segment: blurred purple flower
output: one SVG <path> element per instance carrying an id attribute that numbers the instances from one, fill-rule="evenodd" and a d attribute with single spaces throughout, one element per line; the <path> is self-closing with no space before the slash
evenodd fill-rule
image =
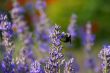
<path id="1" fill-rule="evenodd" d="M 42 42 L 44 43 L 38 43 L 39 45 L 39 47 L 42 52 L 49 52 L 49 48 L 50 48 L 48 43 Z"/>
<path id="2" fill-rule="evenodd" d="M 13 9 L 11 11 L 11 16 L 13 20 L 13 21 L 15 24 L 19 16 L 22 16 L 25 12 L 24 8 L 21 7 L 17 1 L 16 1 L 14 2 L 13 3 Z"/>
<path id="3" fill-rule="evenodd" d="M 85 65 L 86 69 L 96 72 L 97 65 L 96 64 L 95 58 L 93 57 L 92 50 L 92 46 L 94 45 L 95 35 L 92 34 L 92 26 L 90 22 L 89 21 L 86 25 L 86 29 L 84 33 L 84 30 L 83 32 L 81 31 L 82 36 L 81 34 L 82 39 L 82 43 L 84 47 L 85 59 Z"/>
<path id="4" fill-rule="evenodd" d="M 96 68 L 96 62 L 94 58 L 90 57 L 86 59 L 85 64 L 86 68 L 89 69 L 94 70 L 92 71 L 99 72 L 97 71 L 96 70 L 97 66 Z"/>
<path id="5" fill-rule="evenodd" d="M 40 14 L 39 18 L 37 19 L 39 19 L 37 23 L 35 23 L 35 27 L 37 27 L 35 29 L 36 37 L 40 51 L 44 52 L 48 52 L 49 48 L 49 45 L 50 43 L 48 29 L 49 31 L 50 26 L 49 23 L 50 25 L 49 18 L 48 20 L 47 16 L 45 12 L 46 4 L 46 0 L 37 0 L 36 2 L 36 6 L 35 6 L 38 11 Z M 41 47 L 42 46 L 44 47 Z"/>
<path id="6" fill-rule="evenodd" d="M 77 30 L 76 32 L 77 28 L 77 24 L 76 26 L 77 18 L 77 17 L 74 13 L 71 18 L 70 23 L 68 27 L 68 34 L 69 32 L 73 40 L 77 35 Z"/>
<path id="7" fill-rule="evenodd" d="M 29 60 L 33 61 L 34 57 L 34 54 L 32 50 L 34 47 L 34 42 L 33 41 L 31 32 L 29 32 L 29 26 L 28 28 L 27 23 L 23 14 L 25 13 L 25 12 L 24 8 L 21 7 L 17 1 L 15 1 L 13 5 L 14 5 L 12 11 L 11 12 L 13 20 L 13 23 L 16 24 L 18 37 L 23 43 L 23 44 L 20 55 L 24 57 L 28 62 L 28 60 L 31 61 Z"/>
<path id="8" fill-rule="evenodd" d="M 83 29 L 83 31 L 81 37 L 82 35 L 82 43 L 85 47 L 86 50 L 91 50 L 91 46 L 93 46 L 95 39 L 95 35 L 92 34 L 92 26 L 90 22 L 89 21 L 86 25 L 86 29 L 85 33 Z M 87 48 L 87 46 L 88 46 L 88 47 Z"/>
<path id="9" fill-rule="evenodd" d="M 36 7 L 35 5 L 36 9 L 40 10 L 41 9 L 45 9 L 46 8 L 46 4 L 45 0 L 37 0 L 36 3 Z"/>

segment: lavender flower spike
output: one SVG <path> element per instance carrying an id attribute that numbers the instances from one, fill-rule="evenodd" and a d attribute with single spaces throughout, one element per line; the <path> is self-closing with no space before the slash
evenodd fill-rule
<path id="1" fill-rule="evenodd" d="M 110 45 L 105 45 L 101 50 L 98 55 L 101 60 L 102 60 L 102 67 L 103 73 L 110 73 Z"/>
<path id="2" fill-rule="evenodd" d="M 95 35 L 93 35 L 91 30 L 92 26 L 90 22 L 87 22 L 86 27 L 86 31 L 84 36 L 83 37 L 83 44 L 85 47 L 86 52 L 87 51 L 91 51 L 91 47 L 94 45 Z"/>
<path id="3" fill-rule="evenodd" d="M 94 44 L 94 39 L 95 39 L 94 35 L 93 35 L 91 30 L 92 26 L 90 22 L 87 22 L 86 26 L 86 30 L 82 37 L 83 42 L 82 40 L 84 46 L 85 60 L 85 66 L 87 70 L 88 68 L 88 71 L 92 71 L 96 73 L 96 67 L 97 69 L 96 65 L 97 67 L 95 60 L 95 59 L 92 53 L 92 47 Z"/>
<path id="4" fill-rule="evenodd" d="M 25 16 L 22 14 L 25 14 L 25 9 L 21 7 L 17 1 L 16 0 L 13 4 L 13 8 L 11 12 L 12 18 L 13 18 L 13 22 L 16 26 L 17 28 L 17 32 L 19 39 L 23 42 L 23 46 L 21 50 L 22 52 L 21 51 L 22 54 L 20 55 L 24 55 L 24 56 L 27 60 L 25 61 L 28 61 L 29 58 L 29 62 L 33 60 L 34 56 L 32 50 L 34 46 L 33 44 L 34 44 L 32 37 L 31 31 L 30 33 L 29 31 L 29 27 L 27 25 L 27 21 L 26 23 Z"/>
<path id="5" fill-rule="evenodd" d="M 10 17 L 10 16 L 8 12 L 6 11 L 1 11 L 0 14 L 0 27 L 1 29 L 0 30 L 2 31 L 3 41 L 3 45 L 6 50 L 5 55 L 4 53 L 4 57 L 1 63 L 1 68 L 2 66 L 3 73 L 14 73 L 15 69 L 14 70 L 15 66 L 13 59 L 12 55 L 13 56 L 14 47 L 12 39 L 13 35 L 12 24 L 10 20 L 9 21 Z"/>
<path id="6" fill-rule="evenodd" d="M 72 58 L 67 62 L 65 64 L 64 73 L 77 73 L 79 71 L 79 67 L 75 62 L 74 58 Z"/>
<path id="7" fill-rule="evenodd" d="M 19 57 L 21 58 L 17 57 L 15 62 L 16 64 L 16 73 L 20 73 L 18 72 L 23 73 L 29 73 L 29 68 L 30 70 L 29 66 L 30 65 L 26 63 L 26 59 L 23 57 Z"/>
<path id="8" fill-rule="evenodd" d="M 35 28 L 36 32 L 35 30 L 36 35 L 37 43 L 38 41 L 38 46 L 41 52 L 48 52 L 49 48 L 49 44 L 50 42 L 49 38 L 48 34 L 49 36 L 48 30 L 50 27 L 50 21 L 47 16 L 45 12 L 46 5 L 46 1 L 44 0 L 36 0 L 36 7 L 37 11 L 41 14 L 40 15 L 38 18 L 39 22 L 38 20 L 37 25 L 35 22 Z"/>
<path id="9" fill-rule="evenodd" d="M 15 65 L 13 57 L 12 59 L 13 53 L 12 52 L 9 52 L 5 53 L 5 55 L 1 63 L 2 72 L 5 73 L 15 73 Z"/>
<path id="10" fill-rule="evenodd" d="M 68 27 L 68 34 L 69 32 L 72 38 L 72 40 L 76 37 L 77 33 L 76 31 L 77 29 L 76 25 L 77 26 L 76 24 L 77 20 L 77 15 L 75 14 L 74 13 L 71 17 L 70 23 Z"/>
<path id="11" fill-rule="evenodd" d="M 44 73 L 44 71 L 41 67 L 40 63 L 39 62 L 35 60 L 34 63 L 33 61 L 30 67 L 30 73 Z"/>
<path id="12" fill-rule="evenodd" d="M 56 25 L 55 24 L 55 28 L 54 26 L 53 28 L 50 32 L 51 44 L 52 42 L 51 46 L 50 55 L 48 62 L 46 64 L 45 69 L 45 73 L 59 73 L 62 60 L 63 59 L 62 48 L 61 42 L 59 36 L 60 38 L 61 33 L 60 32 L 60 26 Z"/>
<path id="13" fill-rule="evenodd" d="M 36 7 L 35 5 L 36 9 L 41 10 L 46 8 L 46 4 L 45 0 L 37 0 L 36 3 Z"/>
<path id="14" fill-rule="evenodd" d="M 3 10 L 3 14 L 1 11 L 0 16 L 0 20 L 1 18 L 0 22 L 0 26 L 2 33 L 3 39 L 3 43 L 5 47 L 6 51 L 7 52 L 11 51 L 10 52 L 14 49 L 14 46 L 12 40 L 13 35 L 12 24 L 10 20 L 9 21 L 10 16 L 8 12 L 4 11 Z"/>

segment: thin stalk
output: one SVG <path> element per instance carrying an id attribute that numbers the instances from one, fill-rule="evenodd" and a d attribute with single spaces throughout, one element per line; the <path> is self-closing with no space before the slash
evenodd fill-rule
<path id="1" fill-rule="evenodd" d="M 59 67 L 58 73 L 60 73 L 60 69 Z"/>
<path id="2" fill-rule="evenodd" d="M 107 61 L 106 57 L 105 52 L 104 52 L 105 64 L 106 64 L 104 70 L 104 72 L 102 73 L 107 73 Z"/>

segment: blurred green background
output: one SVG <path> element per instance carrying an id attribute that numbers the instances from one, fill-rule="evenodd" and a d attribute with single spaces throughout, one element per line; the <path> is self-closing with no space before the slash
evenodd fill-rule
<path id="1" fill-rule="evenodd" d="M 110 29 L 110 0 L 46 0 L 47 4 L 46 12 L 48 17 L 49 17 L 52 22 L 58 24 L 62 26 L 63 30 L 65 30 L 66 32 L 67 27 L 70 22 L 70 18 L 73 13 L 77 14 L 78 18 L 78 23 L 76 23 L 80 26 L 81 25 L 86 25 L 84 24 L 88 21 L 91 21 L 94 27 L 93 28 L 94 33 L 97 35 L 97 39 L 98 41 L 103 40 L 107 41 L 109 38 L 110 32 L 109 27 Z M 12 9 L 12 1 L 15 1 L 13 0 L 0 0 L 0 8 L 10 10 Z M 37 0 L 16 0 L 23 6 L 24 6 L 30 1 L 36 2 L 35 1 Z"/>
<path id="2" fill-rule="evenodd" d="M 72 13 L 76 13 L 78 16 L 78 25 L 86 25 L 84 24 L 88 21 L 91 21 L 92 22 L 94 26 L 93 30 L 96 35 L 97 39 L 97 40 L 101 41 L 99 40 L 105 40 L 106 42 L 106 39 L 109 39 L 110 31 L 109 27 L 110 29 L 110 0 L 67 0 L 69 1 L 65 0 L 59 0 L 54 4 L 52 4 L 47 7 L 47 13 L 49 17 L 54 23 L 58 23 L 59 24 L 64 26 L 62 26 L 64 30 L 66 30 L 70 20 L 69 20 L 71 16 Z"/>

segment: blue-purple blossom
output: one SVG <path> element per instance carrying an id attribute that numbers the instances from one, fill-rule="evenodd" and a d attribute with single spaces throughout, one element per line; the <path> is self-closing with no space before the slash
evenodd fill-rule
<path id="1" fill-rule="evenodd" d="M 102 65 L 101 63 L 103 73 L 109 73 L 110 72 L 109 67 L 110 69 L 110 45 L 104 45 L 104 46 L 101 50 L 98 55 L 101 60 L 102 60 Z"/>
<path id="2" fill-rule="evenodd" d="M 49 44 L 44 42 L 40 42 L 38 43 L 40 51 L 44 52 L 48 52 L 50 47 L 49 48 Z"/>
<path id="3" fill-rule="evenodd" d="M 65 73 L 78 73 L 79 69 L 79 67 L 77 63 L 75 62 L 74 58 L 72 58 L 67 62 L 65 63 L 64 72 Z"/>
<path id="4" fill-rule="evenodd" d="M 56 25 L 55 26 L 54 28 L 53 26 L 53 30 L 50 30 L 50 34 L 51 42 L 52 43 L 51 46 L 50 52 L 50 56 L 47 63 L 46 62 L 45 71 L 47 73 L 58 73 L 60 69 L 61 63 L 63 59 L 62 48 L 61 42 L 59 38 L 60 34 L 61 36 L 60 30 L 60 26 Z"/>
<path id="5" fill-rule="evenodd" d="M 2 72 L 5 73 L 15 73 L 15 63 L 13 59 L 13 55 L 12 51 L 10 52 L 6 52 L 3 59 L 1 63 Z"/>
<path id="6" fill-rule="evenodd" d="M 33 47 L 34 41 L 33 43 L 32 35 L 29 31 L 29 26 L 28 28 L 27 23 L 23 14 L 25 13 L 24 7 L 23 9 L 16 1 L 14 4 L 14 6 L 11 12 L 13 20 L 13 23 L 16 24 L 17 29 L 17 33 L 18 37 L 23 43 L 23 44 L 20 55 L 24 57 L 26 57 L 24 58 L 28 61 L 29 59 L 30 62 L 33 61 L 34 57 L 33 51 L 32 50 L 34 46 Z"/>
<path id="7" fill-rule="evenodd" d="M 26 59 L 23 57 L 19 57 L 21 58 L 16 58 L 15 64 L 16 62 L 16 73 L 20 73 L 18 72 L 23 73 L 29 73 L 30 67 L 28 66 L 30 65 L 26 63 Z"/>
<path id="8" fill-rule="evenodd" d="M 21 7 L 17 1 L 16 1 L 14 2 L 13 3 L 13 9 L 11 11 L 11 16 L 13 20 L 14 24 L 15 22 L 16 24 L 18 17 L 23 15 L 25 11 L 24 8 Z"/>
<path id="9" fill-rule="evenodd" d="M 90 69 L 94 71 L 94 72 L 98 72 L 98 70 L 96 66 L 96 62 L 94 58 L 95 57 L 88 57 L 87 59 L 86 57 L 85 63 L 86 69 Z M 96 69 L 97 69 L 97 70 L 96 71 Z"/>
<path id="10" fill-rule="evenodd" d="M 82 42 L 85 47 L 85 49 L 89 51 L 90 49 L 91 51 L 91 46 L 93 46 L 95 38 L 95 35 L 92 34 L 92 26 L 90 22 L 89 21 L 86 25 L 86 30 L 82 35 Z"/>
<path id="11" fill-rule="evenodd" d="M 90 22 L 89 21 L 86 25 L 86 29 L 82 36 L 82 42 L 84 47 L 85 59 L 85 65 L 88 70 L 92 70 L 92 71 L 96 72 L 96 67 L 97 69 L 96 65 L 95 60 L 92 53 L 92 45 L 93 47 L 95 37 L 92 33 L 92 26 Z"/>
<path id="12" fill-rule="evenodd" d="M 4 44 L 3 46 L 4 46 L 4 48 L 6 50 L 4 54 L 4 56 L 2 62 L 1 62 L 1 68 L 2 68 L 3 73 L 14 73 L 15 72 L 15 64 L 13 58 L 14 45 L 13 45 L 12 37 L 13 37 L 13 30 L 12 30 L 12 24 L 11 21 L 9 21 L 9 17 L 8 17 L 8 14 L 3 12 L 3 15 L 2 15 L 2 13 L 1 13 L 2 16 L 0 17 L 0 19 L 3 19 L 1 20 L 0 27 L 2 28 L 0 29 L 2 31 L 3 41 L 2 43 Z M 5 16 L 2 18 L 2 16 Z"/>
<path id="13" fill-rule="evenodd" d="M 6 52 L 10 52 L 15 49 L 14 48 L 14 47 L 12 39 L 13 39 L 13 33 L 11 20 L 10 22 L 9 19 L 8 13 L 4 12 L 0 14 L 1 15 L 2 15 L 0 18 L 1 19 L 2 19 L 0 23 L 0 27 L 2 32 L 3 40 L 2 44 L 3 42 L 4 46 L 3 44 L 4 48 L 5 46 Z"/>
<path id="14" fill-rule="evenodd" d="M 37 0 L 36 3 L 35 8 L 36 6 L 36 9 L 40 10 L 46 8 L 46 4 L 45 0 Z"/>
<path id="15" fill-rule="evenodd" d="M 46 51 L 44 52 L 48 52 L 49 48 L 49 43 L 50 43 L 48 29 L 49 29 L 49 25 L 47 17 L 46 17 L 43 15 L 40 16 L 40 21 L 39 22 L 36 26 L 36 37 L 38 44 L 39 48 L 42 48 Z M 46 46 L 44 47 L 40 47 L 41 45 L 44 46 L 46 43 Z M 42 52 L 42 49 L 41 50 Z"/>
<path id="16" fill-rule="evenodd" d="M 38 11 L 40 15 L 38 17 L 38 21 L 39 22 L 35 23 L 35 29 L 36 37 L 38 44 L 38 46 L 41 52 L 48 52 L 49 48 L 50 40 L 49 39 L 49 35 L 48 31 L 50 27 L 50 23 L 48 18 L 47 17 L 46 13 L 45 12 L 46 4 L 46 0 L 37 0 L 36 3 L 35 7 L 37 11 Z M 42 48 L 42 46 L 43 46 L 43 47 Z"/>
<path id="17" fill-rule="evenodd" d="M 39 62 L 35 60 L 36 61 L 33 61 L 30 67 L 30 73 L 45 73 Z"/>
<path id="18" fill-rule="evenodd" d="M 74 13 L 71 17 L 70 23 L 68 27 L 68 32 L 71 36 L 73 40 L 77 35 L 77 30 L 76 32 L 77 28 L 77 22 L 76 24 L 77 20 L 77 17 Z"/>

